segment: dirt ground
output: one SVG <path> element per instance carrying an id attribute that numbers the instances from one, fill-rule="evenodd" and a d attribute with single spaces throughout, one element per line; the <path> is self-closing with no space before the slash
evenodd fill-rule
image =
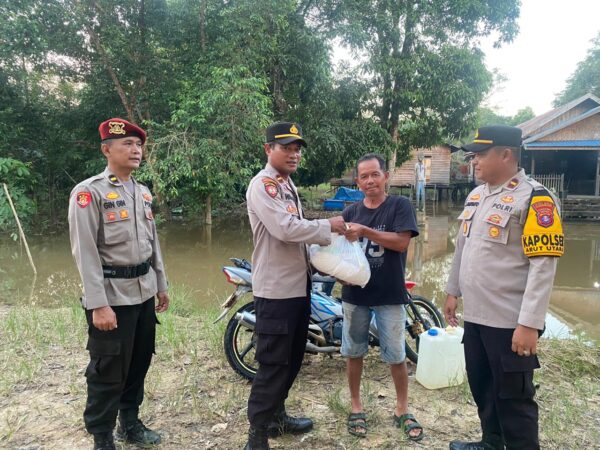
<path id="1" fill-rule="evenodd" d="M 158 338 L 157 353 L 150 370 L 141 417 L 148 426 L 160 432 L 163 442 L 159 449 L 242 449 L 245 442 L 247 428 L 246 407 L 249 384 L 234 373 L 219 350 L 222 330 L 197 317 L 163 316 Z M 289 413 L 296 414 L 301 412 L 315 420 L 315 430 L 303 436 L 288 436 L 270 440 L 273 449 L 398 449 L 407 448 L 446 449 L 451 439 L 478 439 L 480 425 L 467 385 L 429 392 L 414 381 L 415 365 L 409 364 L 410 378 L 409 393 L 411 409 L 424 427 L 426 438 L 420 443 L 407 442 L 392 424 L 394 393 L 388 369 L 379 359 L 376 351 L 371 350 L 365 365 L 363 391 L 370 427 L 367 439 L 354 438 L 347 433 L 345 423 L 348 401 L 343 358 L 309 355 L 287 403 Z M 37 345 L 32 333 L 19 332 L 5 314 L 0 314 L 0 340 L 18 350 L 15 354 L 0 353 L 0 370 L 15 370 L 17 381 L 4 385 L 0 393 L 0 448 L 25 450 L 52 449 L 92 449 L 92 441 L 83 428 L 82 417 L 85 401 L 84 369 L 87 363 L 83 322 L 79 319 L 70 319 L 60 312 L 27 319 L 42 321 L 35 335 L 41 337 Z M 545 382 L 542 375 L 538 396 L 540 405 L 543 449 L 600 448 L 600 387 L 597 377 L 589 378 L 581 389 L 572 391 L 573 383 L 568 380 Z M 53 335 L 58 320 L 66 320 L 66 333 L 63 338 Z M 135 448 L 119 444 L 120 449 Z"/>

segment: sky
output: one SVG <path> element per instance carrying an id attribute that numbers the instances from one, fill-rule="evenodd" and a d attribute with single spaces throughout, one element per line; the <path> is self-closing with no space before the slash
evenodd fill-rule
<path id="1" fill-rule="evenodd" d="M 518 20 L 520 32 L 513 42 L 495 50 L 492 38 L 482 43 L 482 48 L 486 55 L 486 64 L 489 70 L 498 69 L 507 79 L 502 86 L 497 86 L 486 101 L 486 105 L 492 107 L 504 115 L 513 115 L 520 109 L 530 105 L 537 116 L 553 108 L 552 103 L 554 99 L 566 86 L 567 79 L 575 70 L 578 63 L 584 59 L 591 46 L 591 41 L 600 31 L 600 0 L 522 0 L 521 13 Z"/>

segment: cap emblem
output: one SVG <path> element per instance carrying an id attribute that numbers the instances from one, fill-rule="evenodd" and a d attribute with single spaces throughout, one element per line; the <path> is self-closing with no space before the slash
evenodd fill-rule
<path id="1" fill-rule="evenodd" d="M 298 130 L 299 131 L 297 127 L 293 124 L 290 128 L 290 133 L 293 134 L 298 134 Z"/>
<path id="2" fill-rule="evenodd" d="M 109 134 L 115 134 L 122 135 L 126 134 L 125 127 L 125 123 L 121 122 L 111 122 L 113 121 L 109 122 Z"/>

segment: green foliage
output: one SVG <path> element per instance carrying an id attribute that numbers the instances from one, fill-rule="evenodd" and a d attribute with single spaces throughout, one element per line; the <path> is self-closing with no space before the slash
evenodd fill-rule
<path id="1" fill-rule="evenodd" d="M 257 169 L 263 140 L 262 131 L 270 119 L 270 100 L 266 92 L 267 82 L 262 78 L 252 76 L 247 68 L 242 66 L 231 69 L 212 67 L 198 66 L 196 76 L 184 86 L 169 124 L 156 130 L 157 137 L 151 148 L 147 168 L 148 177 L 155 180 L 155 188 L 171 201 L 181 199 L 186 207 L 197 205 L 210 196 L 215 201 L 238 193 Z"/>
<path id="2" fill-rule="evenodd" d="M 558 107 L 582 96 L 589 93 L 600 96 L 600 32 L 592 42 L 592 46 L 588 51 L 586 58 L 578 64 L 576 69 L 567 82 L 567 86 L 557 97 L 554 102 L 554 106 Z"/>
<path id="3" fill-rule="evenodd" d="M 17 236 L 17 228 L 15 219 L 4 189 L 3 184 L 6 184 L 13 203 L 22 224 L 25 227 L 29 225 L 35 210 L 35 204 L 32 199 L 28 196 L 33 185 L 33 181 L 31 172 L 28 166 L 17 160 L 9 158 L 0 158 L 0 232 L 10 231 L 13 236 Z"/>

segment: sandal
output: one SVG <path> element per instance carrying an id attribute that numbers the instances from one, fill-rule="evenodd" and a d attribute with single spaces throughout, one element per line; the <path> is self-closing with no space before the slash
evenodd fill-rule
<path id="1" fill-rule="evenodd" d="M 395 424 L 397 428 L 402 428 L 402 430 L 408 439 L 416 442 L 421 440 L 424 437 L 423 428 L 416 419 L 413 414 L 408 413 L 402 415 L 399 417 L 394 414 L 393 419 Z M 410 432 L 415 429 L 421 430 L 421 433 L 416 436 L 411 435 Z"/>
<path id="2" fill-rule="evenodd" d="M 361 437 L 366 437 L 367 433 L 368 427 L 366 419 L 367 417 L 363 411 L 358 413 L 352 413 L 348 416 L 347 427 L 349 433 L 354 436 Z"/>

